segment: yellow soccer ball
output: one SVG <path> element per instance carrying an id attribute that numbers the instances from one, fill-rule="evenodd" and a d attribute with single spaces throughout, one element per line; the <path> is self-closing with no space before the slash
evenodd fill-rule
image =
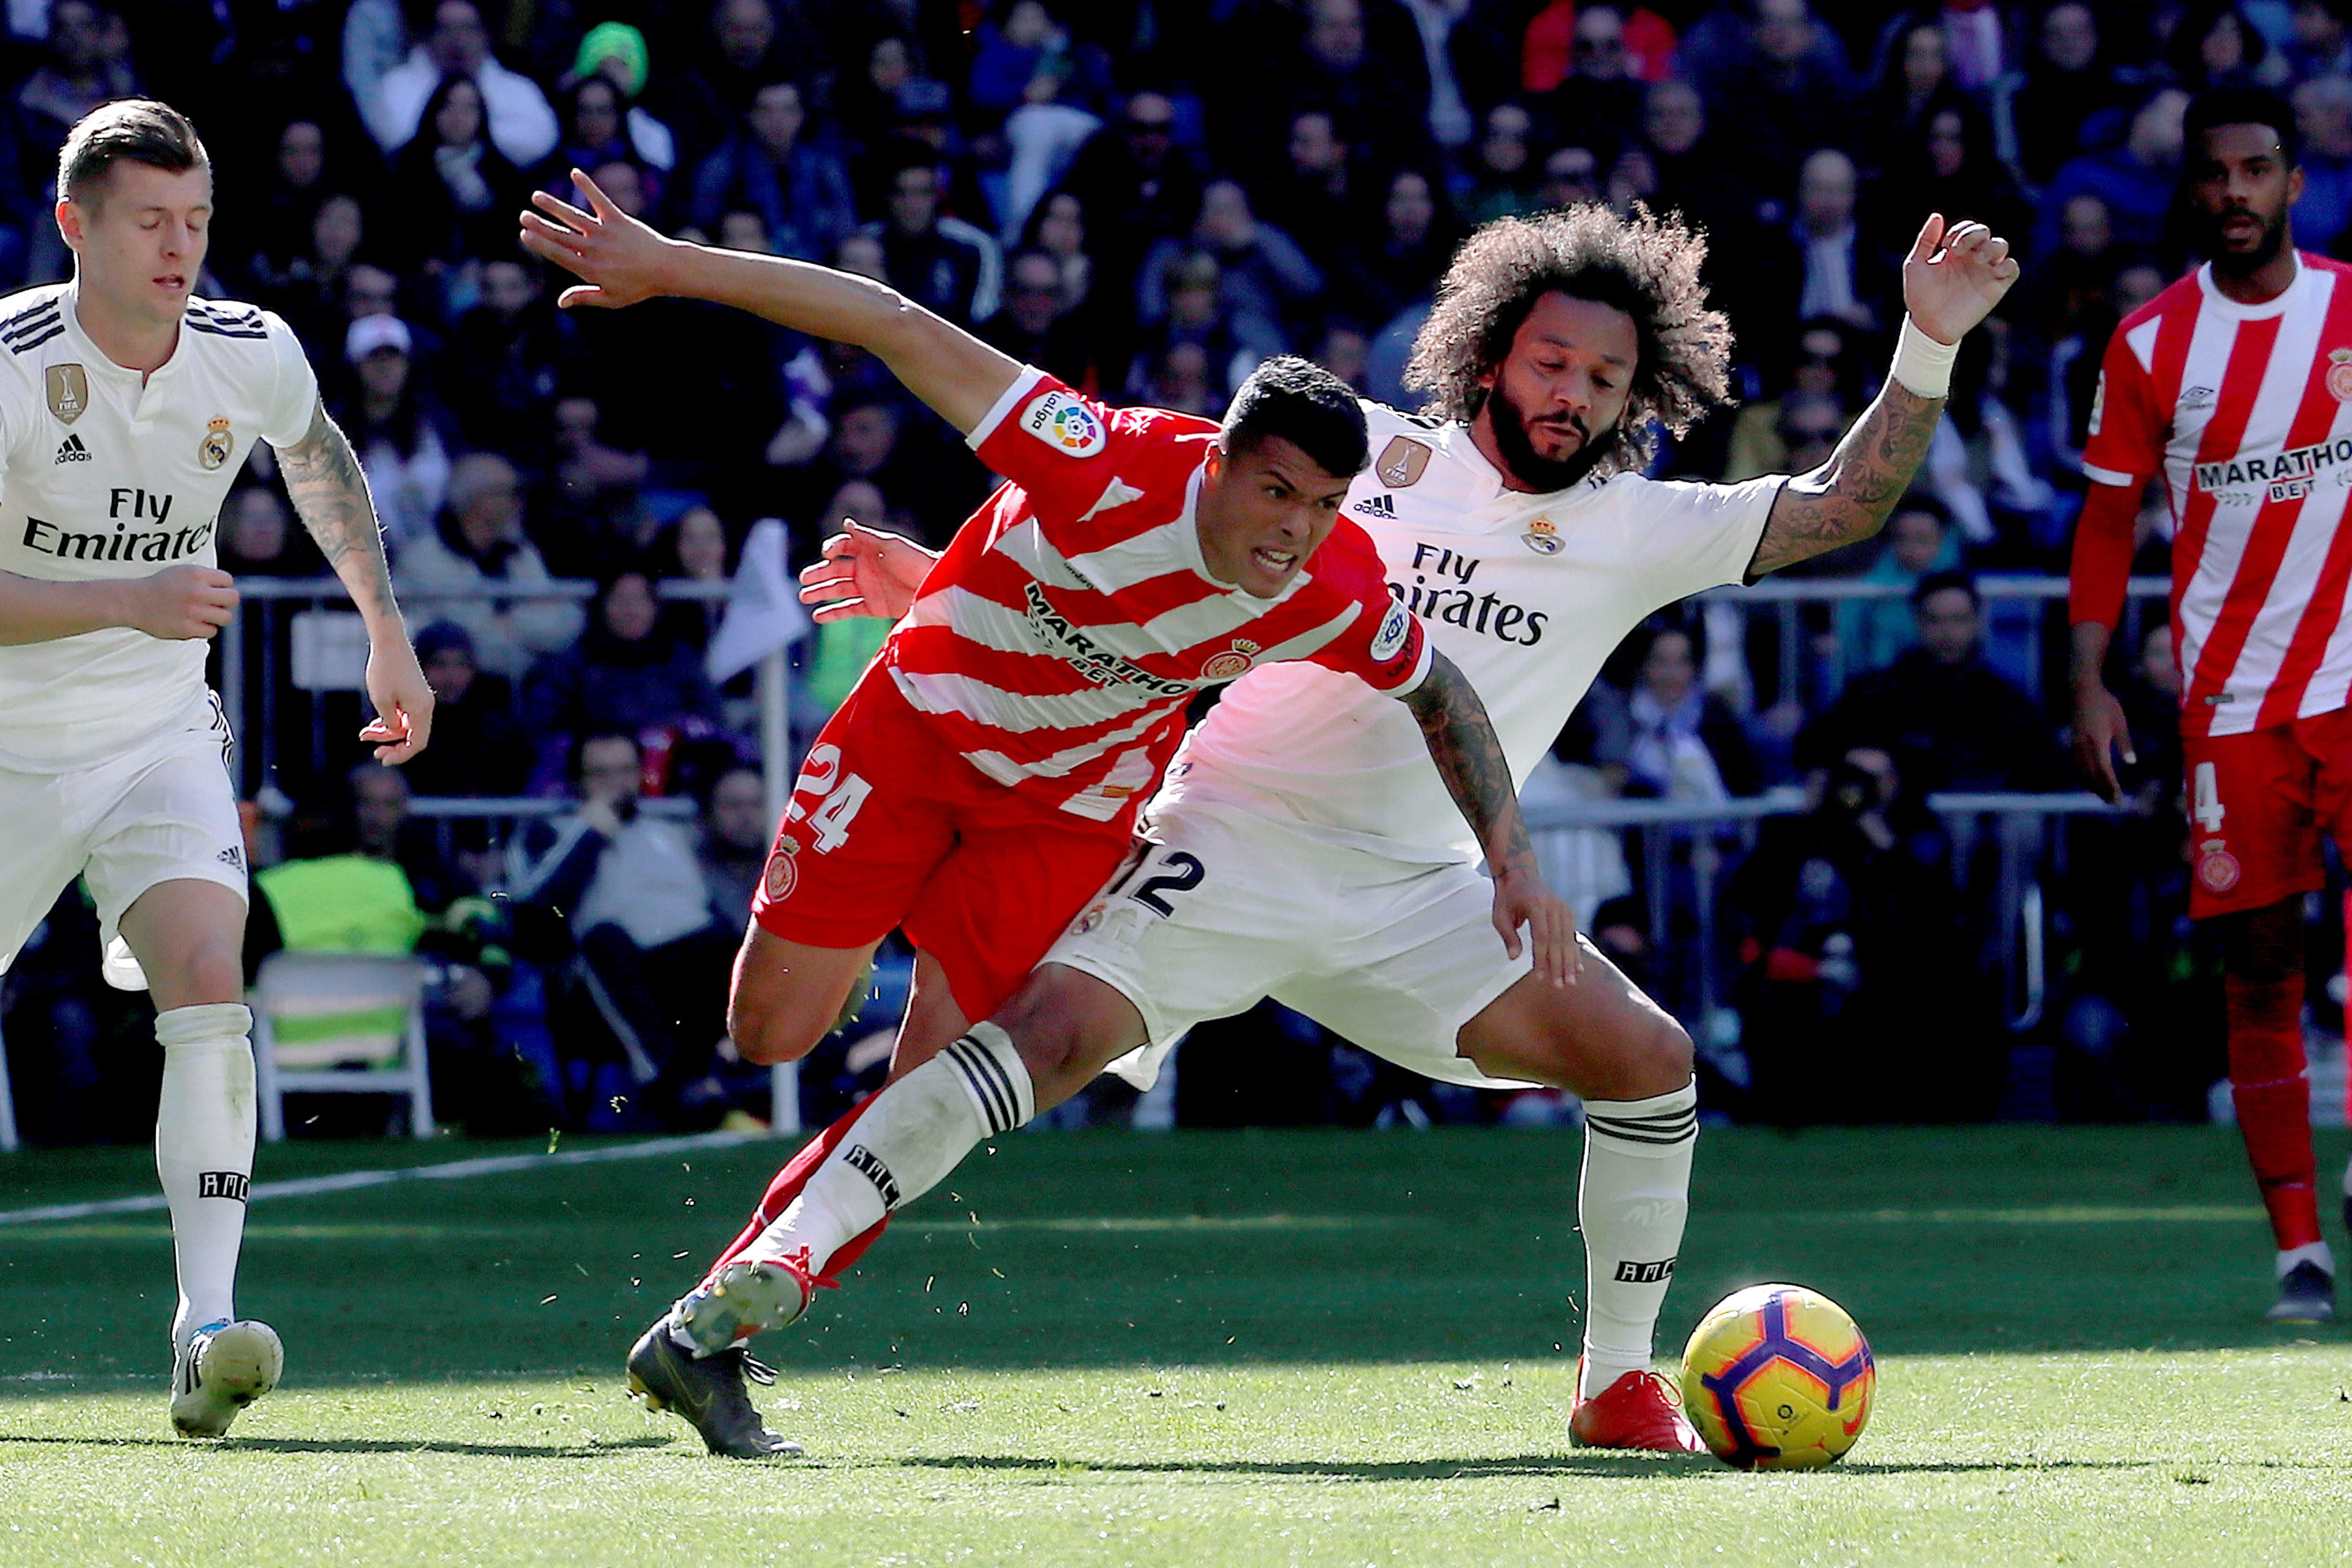
<path id="1" fill-rule="evenodd" d="M 1740 1469 L 1812 1469 L 1831 1464 L 1849 1450 L 1867 1424 L 1875 1387 L 1874 1363 L 1867 1342 L 1852 1317 L 1824 1295 L 1790 1284 L 1760 1284 L 1739 1291 L 1719 1302 L 1697 1325 L 1684 1352 L 1682 1386 L 1686 1414 L 1716 1456 Z"/>

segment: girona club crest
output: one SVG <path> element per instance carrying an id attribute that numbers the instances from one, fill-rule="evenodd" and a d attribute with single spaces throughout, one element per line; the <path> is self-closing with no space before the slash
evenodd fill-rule
<path id="1" fill-rule="evenodd" d="M 1210 656 L 1202 665 L 1202 678 L 1213 681 L 1224 681 L 1237 678 L 1251 668 L 1255 656 L 1260 650 L 1260 644 L 1246 639 L 1235 639 L 1231 648 Z"/>
<path id="2" fill-rule="evenodd" d="M 781 839 L 767 862 L 763 873 L 763 890 L 770 904 L 779 903 L 788 898 L 797 884 L 797 868 L 795 857 L 799 845 L 796 839 L 787 836 Z"/>
<path id="3" fill-rule="evenodd" d="M 2330 363 L 2325 378 L 2326 388 L 2339 403 L 2352 403 L 2352 348 L 2339 348 L 2330 350 L 2328 357 Z"/>
<path id="4" fill-rule="evenodd" d="M 2201 843 L 2196 867 L 2196 874 L 2200 883 L 2209 892 L 2216 895 L 2227 894 L 2238 884 L 2242 873 L 2238 859 L 2224 848 L 2222 841 L 2213 840 Z"/>

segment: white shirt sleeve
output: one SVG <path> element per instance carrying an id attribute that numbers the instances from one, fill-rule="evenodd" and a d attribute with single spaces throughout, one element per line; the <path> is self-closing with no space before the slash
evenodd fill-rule
<path id="1" fill-rule="evenodd" d="M 276 387 L 265 406 L 262 436 L 273 448 L 282 449 L 299 442 L 309 433 L 319 401 L 318 382 L 300 342 L 290 327 L 274 312 L 263 311 L 276 369 Z"/>
<path id="2" fill-rule="evenodd" d="M 1611 482 L 1626 491 L 1620 503 L 1631 551 L 1654 586 L 1657 601 L 1669 603 L 1709 588 L 1741 583 L 1759 545 L 1773 504 L 1789 476 L 1775 474 L 1735 485 L 1677 481 L 1653 481 L 1628 476 Z"/>

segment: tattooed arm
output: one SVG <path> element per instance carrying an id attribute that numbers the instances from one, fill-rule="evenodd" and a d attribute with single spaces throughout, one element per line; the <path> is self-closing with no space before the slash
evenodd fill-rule
<path id="1" fill-rule="evenodd" d="M 1945 408 L 1945 399 L 1920 396 L 1891 375 L 1881 393 L 1820 468 L 1790 478 L 1773 503 L 1767 525 L 1746 575 L 1747 580 L 1874 535 L 1883 526 L 1917 472 Z M 1910 324 L 1934 343 L 1952 348 L 1999 303 L 2020 274 L 2007 243 L 1979 224 L 1962 223 L 1947 231 L 1941 215 L 1930 215 L 1904 265 L 1904 294 Z"/>
<path id="2" fill-rule="evenodd" d="M 1431 756 L 1451 796 L 1478 839 L 1495 883 L 1494 922 L 1513 957 L 1520 953 L 1519 927 L 1530 926 L 1537 970 L 1556 986 L 1574 982 L 1579 965 L 1573 918 L 1564 903 L 1545 885 L 1537 865 L 1506 758 L 1479 696 L 1455 664 L 1433 650 L 1431 666 L 1423 682 L 1402 697 L 1422 730 Z"/>
<path id="3" fill-rule="evenodd" d="M 347 439 L 320 403 L 305 437 L 277 454 L 294 509 L 353 600 L 368 629 L 371 647 L 364 681 L 378 716 L 361 732 L 362 740 L 379 742 L 375 755 L 383 763 L 403 763 L 423 749 L 429 738 L 434 696 L 415 658 L 394 596 L 378 522 L 363 474 Z"/>

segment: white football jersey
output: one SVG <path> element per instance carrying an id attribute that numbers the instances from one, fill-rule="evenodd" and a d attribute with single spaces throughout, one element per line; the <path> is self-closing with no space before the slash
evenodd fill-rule
<path id="1" fill-rule="evenodd" d="M 52 581 L 141 578 L 176 564 L 216 565 L 215 524 L 224 500 L 257 438 L 282 447 L 307 434 L 318 399 L 317 382 L 296 337 L 278 317 L 247 305 L 191 298 L 172 358 L 150 376 L 115 364 L 85 335 L 76 316 L 77 287 L 70 283 L 26 290 L 0 301 L 0 570 Z M 0 768 L 37 773 L 68 771 L 127 750 L 156 734 L 205 722 L 206 642 L 162 640 L 120 626 L 52 641 L 0 647 Z"/>
<path id="2" fill-rule="evenodd" d="M 1611 653 L 1645 616 L 1694 592 L 1742 580 L 1785 477 L 1777 475 L 1735 486 L 1654 481 L 1627 474 L 1541 495 L 1508 490 L 1461 423 L 1433 423 L 1367 402 L 1374 462 L 1351 486 L 1344 513 L 1370 534 L 1384 561 L 1390 591 L 1423 619 L 1431 642 L 1463 671 L 1482 699 L 1519 785 L 1549 747 Z M 1404 705 L 1330 671 L 1287 663 L 1256 668 L 1233 685 L 1180 751 L 1160 797 L 1220 802 L 1304 821 L 1325 836 L 1399 858 L 1442 862 L 1481 852 L 1430 760 L 1422 732 Z"/>

